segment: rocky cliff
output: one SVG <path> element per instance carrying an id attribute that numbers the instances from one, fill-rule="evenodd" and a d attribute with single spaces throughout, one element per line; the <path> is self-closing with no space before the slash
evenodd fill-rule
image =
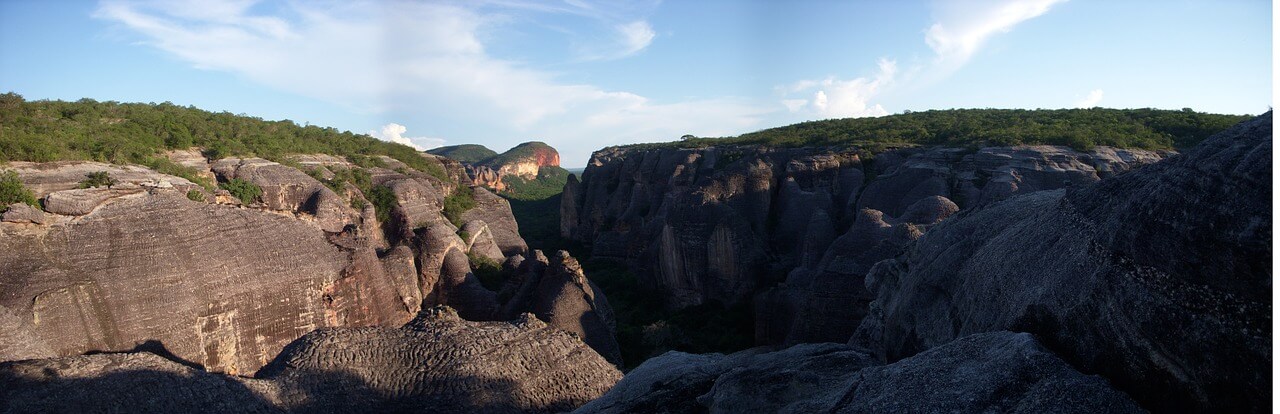
<path id="1" fill-rule="evenodd" d="M 1271 274 L 1272 120 L 1269 112 L 1208 139 L 1187 153 L 1089 186 L 1027 195 L 962 213 L 928 231 L 900 257 L 874 265 L 865 282 L 875 300 L 852 342 L 868 346 L 892 362 L 973 333 L 1007 329 L 1035 333 L 1048 348 L 1082 371 L 1101 375 L 1154 411 L 1266 412 L 1271 399 Z"/>
<path id="2" fill-rule="evenodd" d="M 378 412 L 515 413 L 564 412 L 604 394 L 621 376 L 620 372 L 572 335 L 550 327 L 527 313 L 510 322 L 466 322 L 449 308 L 426 309 L 403 327 L 327 328 L 314 331 L 289 344 L 281 355 L 251 378 L 222 375 L 194 369 L 147 352 L 90 355 L 0 363 L 0 411 L 11 412 Z"/>
<path id="3" fill-rule="evenodd" d="M 545 168 L 560 167 L 559 153 L 553 147 L 541 142 L 533 141 L 520 144 L 501 154 L 494 153 L 483 146 L 473 145 L 463 145 L 439 148 L 429 151 L 433 154 L 449 157 L 462 162 L 473 185 L 483 186 L 499 192 L 508 191 L 511 178 L 527 181 L 539 180 L 539 175 Z"/>
<path id="4" fill-rule="evenodd" d="M 286 344 L 320 327 L 402 326 L 424 306 L 449 305 L 470 320 L 495 320 L 541 309 L 507 306 L 508 302 L 535 303 L 557 311 L 538 314 L 559 327 L 574 328 L 560 319 L 610 317 L 601 293 L 586 303 L 568 294 L 539 289 L 503 297 L 483 286 L 473 271 L 473 256 L 499 260 L 528 253 L 506 201 L 480 189 L 470 193 L 476 208 L 461 213 L 466 225 L 459 229 L 443 216 L 444 200 L 465 176 L 462 165 L 446 158 L 422 155 L 440 168 L 432 174 L 414 170 L 388 156 L 373 160 L 374 167 L 361 167 L 340 158 L 323 155 L 299 155 L 285 164 L 254 158 L 201 159 L 176 151 L 173 159 L 205 176 L 258 189 L 259 193 L 234 194 L 223 188 L 211 191 L 187 180 L 141 167 L 88 162 L 16 163 L 0 165 L 0 169 L 13 170 L 41 202 L 43 209 L 22 205 L 5 206 L 0 232 L 0 360 L 72 356 L 90 352 L 155 351 L 215 372 L 245 374 L 254 372 L 278 354 Z M 574 331 L 608 354 L 617 350 L 610 331 L 593 328 Z M 109 186 L 79 188 L 87 173 L 104 172 L 116 182 Z"/>
<path id="5" fill-rule="evenodd" d="M 571 179 L 563 194 L 561 235 L 589 245 L 593 256 L 627 259 L 643 283 L 661 293 L 673 309 L 714 301 L 726 304 L 752 300 L 757 309 L 757 338 L 760 343 L 843 341 L 852 333 L 871 298 L 860 283 L 868 268 L 880 260 L 892 257 L 929 227 L 960 210 L 986 205 L 1019 194 L 1084 185 L 1166 157 L 1169 153 L 1099 147 L 1086 153 L 1056 146 L 987 147 L 975 150 L 959 148 L 898 148 L 875 152 L 853 148 L 781 148 L 743 145 L 697 148 L 611 148 L 595 152 L 580 182 Z"/>

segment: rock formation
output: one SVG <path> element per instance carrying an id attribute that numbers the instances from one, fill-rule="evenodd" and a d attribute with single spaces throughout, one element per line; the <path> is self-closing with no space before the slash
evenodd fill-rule
<path id="1" fill-rule="evenodd" d="M 287 412 L 419 411 L 455 413 L 478 412 L 559 412 L 570 410 L 606 392 L 622 374 L 573 336 L 555 329 L 527 314 L 511 322 L 466 322 L 446 307 L 429 309 L 401 328 L 329 328 L 313 331 L 290 344 L 280 356 L 251 379 L 205 372 L 147 353 L 102 354 L 0 363 L 0 412 L 69 412 L 92 411 L 127 412 Z"/>
<path id="2" fill-rule="evenodd" d="M 538 179 L 543 168 L 553 167 L 558 168 L 560 164 L 559 154 L 553 147 L 541 142 L 534 141 L 522 143 L 501 154 L 497 154 L 485 147 L 472 144 L 443 147 L 428 151 L 428 153 L 450 158 L 463 164 L 472 184 L 485 187 L 498 192 L 508 191 L 508 185 L 503 178 L 516 177 L 530 181 Z"/>
<path id="3" fill-rule="evenodd" d="M 1031 194 L 966 212 L 931 229 L 899 258 L 875 265 L 865 282 L 875 299 L 853 342 L 868 345 L 890 361 L 911 356 L 972 333 L 1013 329 L 1037 334 L 1045 346 L 1082 371 L 1101 375 L 1154 411 L 1260 412 L 1269 405 L 1271 352 L 1271 113 L 1266 114 L 1210 138 L 1185 154 L 1086 187 Z"/>
<path id="4" fill-rule="evenodd" d="M 506 300 L 498 319 L 509 319 L 523 313 L 531 313 L 556 328 L 576 334 L 607 360 L 621 366 L 622 360 L 616 337 L 613 310 L 601 290 L 586 278 L 579 263 L 565 251 L 559 251 L 550 260 L 537 250 L 522 260 L 515 268 L 499 296 Z"/>
<path id="5" fill-rule="evenodd" d="M 947 148 L 898 148 L 875 153 L 848 148 L 785 148 L 750 146 L 726 146 L 701 148 L 608 148 L 595 153 L 580 183 L 567 183 L 562 204 L 561 234 L 590 245 L 592 256 L 627 259 L 643 285 L 662 294 L 670 308 L 683 308 L 712 301 L 728 304 L 751 300 L 756 308 L 760 343 L 843 341 L 852 333 L 870 298 L 859 282 L 874 262 L 893 256 L 928 227 L 958 210 L 985 205 L 1017 194 L 1083 185 L 1162 158 L 1166 153 L 1099 147 L 1086 153 L 1053 146 L 992 147 L 973 150 Z"/>
<path id="6" fill-rule="evenodd" d="M 960 413 L 1010 412 L 1023 413 L 1054 413 L 1143 412 L 1134 402 L 1099 377 L 1081 374 L 1039 344 L 1031 335 L 1023 333 L 995 332 L 973 335 L 889 365 L 878 365 L 875 358 L 862 349 L 840 344 L 804 344 L 773 352 L 757 348 L 728 355 L 691 355 L 673 351 L 648 361 L 629 373 L 606 394 L 575 411 L 581 413 L 659 412 L 680 413 L 692 412 L 863 413 L 937 412 Z"/>
<path id="7" fill-rule="evenodd" d="M 263 194 L 248 205 L 225 193 L 206 202 L 189 200 L 187 191 L 207 192 L 193 182 L 140 167 L 78 162 L 4 164 L 42 201 L 46 211 L 26 205 L 5 206 L 0 232 L 0 332 L 0 361 L 134 350 L 145 344 L 158 344 L 174 357 L 217 373 L 250 374 L 275 356 L 286 344 L 315 329 L 325 327 L 397 326 L 409 320 L 422 306 L 451 305 L 469 319 L 492 320 L 498 317 L 497 293 L 484 288 L 473 273 L 467 252 L 497 261 L 528 251 L 506 201 L 480 188 L 472 192 L 478 208 L 464 213 L 468 225 L 456 229 L 442 214 L 444 193 L 456 190 L 463 167 L 452 160 L 424 154 L 446 174 L 418 172 L 391 158 L 376 158 L 379 167 L 361 167 L 329 155 L 297 155 L 291 166 L 260 159 L 223 159 L 199 163 L 187 152 L 169 154 L 220 180 L 244 179 L 262 188 Z M 387 189 L 394 197 L 386 222 L 381 222 L 364 186 Z M 358 187 L 354 182 L 322 183 L 312 175 L 329 180 L 350 169 L 360 169 L 369 179 Z M 116 182 L 110 187 L 78 188 L 87 173 L 104 171 Z M 550 321 L 577 317 L 566 307 L 556 307 L 540 314 Z M 598 324 L 584 323 L 576 332 L 599 341 Z M 565 299 L 528 297 L 529 303 L 570 304 Z M 572 308 L 595 313 L 595 301 L 604 304 L 602 293 L 593 292 L 592 306 Z"/>

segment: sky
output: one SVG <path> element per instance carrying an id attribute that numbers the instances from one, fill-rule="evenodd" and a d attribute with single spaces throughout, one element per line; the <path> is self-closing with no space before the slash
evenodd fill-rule
<path id="1" fill-rule="evenodd" d="M 478 142 L 500 152 L 525 141 L 545 141 L 559 150 L 566 168 L 585 166 L 592 151 L 611 145 L 674 140 L 683 135 L 728 136 L 810 120 L 888 115 L 908 111 L 957 108 L 1187 108 L 1214 113 L 1261 114 L 1272 106 L 1272 4 L 1261 0 L 994 0 L 920 1 L 602 1 L 580 0 L 356 1 L 250 0 L 74 1 L 0 0 L 0 89 L 35 99 L 164 102 L 353 131 L 422 148 Z"/>

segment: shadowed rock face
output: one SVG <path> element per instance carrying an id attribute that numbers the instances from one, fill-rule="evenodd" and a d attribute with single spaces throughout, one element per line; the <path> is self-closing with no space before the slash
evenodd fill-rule
<path id="1" fill-rule="evenodd" d="M 1035 333 L 1046 346 L 1083 371 L 1103 375 L 1147 407 L 1159 411 L 1264 411 L 1269 403 L 1271 352 L 1271 117 L 1269 113 L 1215 135 L 1187 153 L 1084 188 L 1033 194 L 963 213 L 929 231 L 899 258 L 877 264 L 867 276 L 867 286 L 876 299 L 853 341 L 873 347 L 890 360 L 907 357 L 971 333 L 1010 329 Z"/>
<path id="2" fill-rule="evenodd" d="M 1053 146 L 996 147 L 973 150 L 945 148 L 906 148 L 871 154 L 847 148 L 771 148 L 744 146 L 734 147 L 637 149 L 609 148 L 595 153 L 580 183 L 567 183 L 562 208 L 561 234 L 588 244 L 594 256 L 628 259 L 642 284 L 660 291 L 673 309 L 709 302 L 736 303 L 762 295 L 766 301 L 756 304 L 762 343 L 844 341 L 853 330 L 870 297 L 859 283 L 868 268 L 878 260 L 891 257 L 926 228 L 959 209 L 982 206 L 1016 194 L 1083 185 L 1163 157 L 1165 153 L 1099 148 L 1086 153 Z M 813 324 L 793 333 L 792 320 L 802 313 Z"/>
<path id="3" fill-rule="evenodd" d="M 1081 374 L 1041 346 L 1029 333 L 995 332 L 970 336 L 890 365 L 877 365 L 876 359 L 863 349 L 837 344 L 804 344 L 773 352 L 758 348 L 729 355 L 695 355 L 673 352 L 649 360 L 631 372 L 603 396 L 575 412 L 588 413 L 658 412 L 687 413 L 699 412 L 860 413 L 938 412 L 961 413 L 1010 412 L 1023 413 L 1047 413 L 1144 412 L 1131 400 L 1099 377 Z"/>
<path id="4" fill-rule="evenodd" d="M 559 251 L 550 259 L 536 250 L 517 265 L 500 294 L 499 298 L 507 298 L 498 319 L 510 319 L 524 313 L 531 313 L 555 328 L 576 334 L 608 361 L 620 366 L 623 362 L 615 334 L 615 321 L 613 311 L 602 291 L 592 282 L 587 279 L 578 261 L 564 251 Z"/>
<path id="5" fill-rule="evenodd" d="M 482 412 L 559 412 L 573 409 L 607 391 L 622 374 L 573 336 L 552 328 L 527 314 L 512 322 L 467 323 L 446 307 L 427 310 L 401 328 L 332 328 L 317 330 L 298 339 L 253 379 L 208 373 L 146 353 L 106 354 L 0 363 L 0 407 L 7 412 L 77 412 L 84 411 L 143 412 L 298 412 L 421 411 L 455 413 Z"/>
<path id="6" fill-rule="evenodd" d="M 476 207 L 462 214 L 463 221 L 480 220 L 487 224 L 493 239 L 504 255 L 525 254 L 528 250 L 528 246 L 519 234 L 518 225 L 511 211 L 509 202 L 485 189 L 477 187 L 473 189 L 473 197 L 476 201 Z"/>

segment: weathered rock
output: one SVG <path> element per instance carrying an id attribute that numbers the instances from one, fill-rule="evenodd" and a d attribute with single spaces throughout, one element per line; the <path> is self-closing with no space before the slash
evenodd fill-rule
<path id="1" fill-rule="evenodd" d="M 1268 409 L 1271 380 L 1266 368 L 1271 365 L 1271 113 L 1267 113 L 1210 138 L 1183 155 L 1084 187 L 1027 195 L 965 213 L 934 228 L 897 259 L 878 264 L 867 276 L 867 286 L 876 298 L 854 341 L 872 346 L 890 360 L 906 357 L 971 333 L 1010 329 L 1035 333 L 1047 347 L 1084 372 L 1101 374 L 1148 408 L 1158 411 L 1206 411 L 1259 412 Z"/>
<path id="2" fill-rule="evenodd" d="M 586 278 L 578 261 L 564 251 L 558 251 L 550 260 L 539 251 L 535 251 L 519 263 L 519 268 L 509 280 L 500 297 L 508 298 L 503 305 L 500 319 L 509 319 L 523 313 L 531 313 L 553 327 L 576 334 L 607 360 L 618 365 L 622 364 L 620 349 L 616 340 L 614 313 L 602 291 Z"/>
<path id="3" fill-rule="evenodd" d="M 0 412 L 356 412 L 360 411 L 468 413 L 560 412 L 570 410 L 604 393 L 622 375 L 572 335 L 550 328 L 529 315 L 512 322 L 468 323 L 446 308 L 428 310 L 402 328 L 331 328 L 316 330 L 295 341 L 254 379 L 208 373 L 145 352 L 90 355 L 0 363 Z"/>
<path id="4" fill-rule="evenodd" d="M 658 289 L 674 309 L 710 302 L 733 303 L 748 299 L 788 279 L 796 268 L 810 267 L 853 222 L 862 208 L 872 208 L 904 222 L 929 221 L 918 218 L 939 215 L 937 203 L 908 214 L 907 208 L 921 201 L 943 196 L 961 207 L 975 207 L 1014 194 L 1086 183 L 1162 157 L 1163 153 L 1102 148 L 1087 153 L 1049 146 L 983 148 L 977 152 L 944 148 L 906 148 L 871 154 L 847 148 L 774 148 L 751 146 L 728 146 L 693 149 L 668 148 L 650 149 L 607 148 L 595 153 L 579 184 L 565 187 L 576 193 L 562 201 L 562 233 L 591 246 L 593 256 L 628 259 L 643 285 Z M 804 270 L 805 285 L 821 268 Z M 874 163 L 863 163 L 866 155 L 875 155 Z M 779 340 L 786 335 L 767 335 Z"/>
<path id="5" fill-rule="evenodd" d="M 580 184 L 576 175 L 570 174 L 568 177 L 561 195 L 560 214 L 560 234 L 562 238 L 570 240 L 576 239 L 576 233 L 579 221 L 577 206 L 581 203 L 580 191 L 579 188 Z"/>
<path id="6" fill-rule="evenodd" d="M 6 207 L 1 218 L 3 222 L 43 224 L 46 220 L 45 213 L 40 209 L 24 203 L 14 203 Z"/>
<path id="7" fill-rule="evenodd" d="M 351 209 L 345 200 L 316 180 L 300 170 L 287 166 L 258 158 L 226 158 L 215 161 L 210 168 L 223 180 L 240 179 L 248 181 L 262 188 L 261 199 L 268 209 L 310 214 L 314 216 L 318 225 L 325 231 L 335 233 L 340 232 L 349 224 L 353 224 L 358 214 Z"/>
<path id="8" fill-rule="evenodd" d="M 148 341 L 158 341 L 175 355 L 215 371 L 241 373 L 254 371 L 287 344 L 313 328 L 333 323 L 328 314 L 343 314 L 360 323 L 402 323 L 406 312 L 402 300 L 361 296 L 366 292 L 394 292 L 376 259 L 361 259 L 330 244 L 320 230 L 292 218 L 251 210 L 193 202 L 172 191 L 138 196 L 102 205 L 92 214 L 70 222 L 35 228 L 0 222 L 0 282 L 4 287 L 0 301 L 41 343 L 11 347 L 7 344 L 31 340 L 12 338 L 23 333 L 0 329 L 0 361 L 32 356 L 21 349 L 49 349 L 45 357 L 73 355 L 93 350 L 124 351 Z"/>
<path id="9" fill-rule="evenodd" d="M 134 195 L 141 194 L 145 191 L 138 187 L 128 188 L 112 188 L 101 187 L 81 189 L 65 190 L 53 192 L 44 197 L 42 204 L 47 211 L 55 214 L 79 216 L 89 214 L 109 200 Z"/>
<path id="10" fill-rule="evenodd" d="M 116 165 L 97 162 L 79 161 L 58 161 L 46 163 L 11 162 L 4 165 L 4 169 L 10 169 L 16 172 L 26 188 L 33 192 L 35 198 L 43 198 L 53 192 L 78 189 L 88 173 L 105 172 L 116 182 L 117 187 L 141 188 L 170 187 L 171 190 L 184 194 L 189 190 L 199 188 L 196 184 L 182 178 L 160 173 L 137 165 Z"/>
<path id="11" fill-rule="evenodd" d="M 486 223 L 479 220 L 474 220 L 465 223 L 459 231 L 459 235 L 463 237 L 467 246 L 467 252 L 471 254 L 483 256 L 498 262 L 504 261 L 506 258 L 494 240 L 493 236 Z"/>
<path id="12" fill-rule="evenodd" d="M 475 207 L 465 212 L 461 216 L 463 222 L 475 220 L 480 220 L 487 224 L 494 240 L 504 255 L 525 254 L 528 250 L 527 245 L 519 233 L 518 225 L 513 215 L 508 201 L 483 188 L 476 187 L 472 189 L 472 196 L 476 203 Z"/>
<path id="13" fill-rule="evenodd" d="M 432 308 L 401 329 L 373 328 L 320 329 L 291 344 L 276 360 L 257 375 L 280 384 L 284 395 L 307 394 L 306 406 L 294 405 L 290 408 L 306 411 L 313 409 L 337 412 L 365 411 L 496 412 L 556 412 L 570 410 L 604 393 L 621 377 L 621 373 L 575 337 L 550 327 L 528 314 L 512 322 L 465 322 L 449 308 Z"/>
<path id="14" fill-rule="evenodd" d="M 673 351 L 645 362 L 627 375 L 604 396 L 580 408 L 577 412 L 757 412 L 800 413 L 823 412 L 858 413 L 941 412 L 966 413 L 1006 412 L 1041 413 L 1144 412 L 1134 402 L 1099 377 L 1083 375 L 1046 350 L 1028 333 L 995 332 L 970 336 L 894 364 L 877 365 L 877 359 L 864 350 L 841 344 L 803 344 L 772 352 L 759 348 L 728 355 L 691 355 Z"/>

